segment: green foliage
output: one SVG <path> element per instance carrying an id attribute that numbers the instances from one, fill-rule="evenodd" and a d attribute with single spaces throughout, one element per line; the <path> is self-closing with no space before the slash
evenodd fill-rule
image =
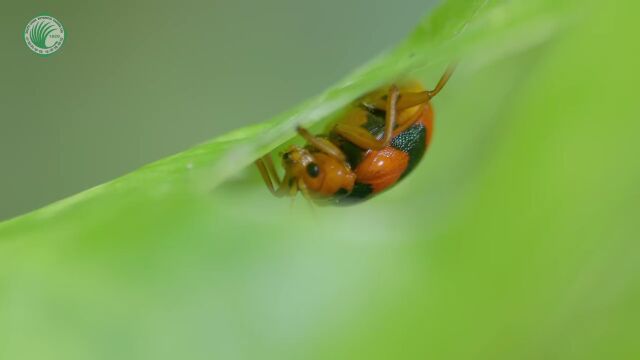
<path id="1" fill-rule="evenodd" d="M 637 275 L 637 192 L 640 170 L 635 164 L 638 109 L 631 97 L 638 77 L 634 31 L 634 4 L 536 0 L 528 2 L 449 0 L 426 19 L 406 41 L 315 98 L 267 122 L 239 130 L 32 213 L 0 224 L 0 358 L 95 359 L 255 358 L 266 359 L 476 358 L 535 359 L 636 358 L 639 354 L 635 339 L 639 288 Z M 269 195 L 251 165 L 255 158 L 291 140 L 296 123 L 320 129 L 350 101 L 382 84 L 413 77 L 432 85 L 448 62 L 459 58 L 461 66 L 435 103 L 437 127 L 433 145 L 420 167 L 394 189 L 358 207 L 318 209 L 314 214 L 301 202 L 293 206 Z"/>

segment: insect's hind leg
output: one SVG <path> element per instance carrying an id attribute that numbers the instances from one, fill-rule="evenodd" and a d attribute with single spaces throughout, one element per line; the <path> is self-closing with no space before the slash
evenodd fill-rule
<path id="1" fill-rule="evenodd" d="M 400 111 L 422 104 L 429 102 L 433 98 L 441 91 L 449 80 L 453 73 L 455 69 L 455 64 L 451 64 L 446 70 L 439 80 L 437 84 L 433 90 L 419 92 L 409 93 L 403 93 L 398 100 L 397 110 Z"/>
<path id="2" fill-rule="evenodd" d="M 395 85 L 390 87 L 387 97 L 385 116 L 385 126 L 382 138 L 380 139 L 375 138 L 371 133 L 364 128 L 348 124 L 339 123 L 334 127 L 334 131 L 341 136 L 361 148 L 379 150 L 389 145 L 393 137 L 396 126 L 397 118 L 397 102 L 400 95 L 398 88 Z"/>

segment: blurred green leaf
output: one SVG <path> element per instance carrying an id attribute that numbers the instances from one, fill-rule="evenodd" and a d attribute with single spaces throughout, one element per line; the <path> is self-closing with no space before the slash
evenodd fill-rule
<path id="1" fill-rule="evenodd" d="M 374 358 L 556 358 L 569 359 L 634 358 L 640 355 L 635 340 L 638 320 L 637 237 L 637 156 L 638 110 L 631 98 L 638 80 L 636 41 L 632 41 L 636 4 L 536 0 L 530 1 L 445 1 L 403 44 L 367 64 L 325 93 L 265 123 L 239 130 L 32 213 L 0 224 L 0 358 L 95 359 Z M 289 202 L 271 198 L 250 165 L 254 159 L 292 139 L 296 123 L 320 129 L 354 98 L 382 84 L 412 77 L 432 84 L 449 61 L 460 59 L 458 72 L 436 102 L 437 126 L 434 144 L 418 170 L 394 189 L 358 207 L 321 209 L 314 215 L 301 202 L 291 210 Z"/>

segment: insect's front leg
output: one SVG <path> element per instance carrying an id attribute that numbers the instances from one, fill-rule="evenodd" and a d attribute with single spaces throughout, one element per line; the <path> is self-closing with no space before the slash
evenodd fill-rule
<path id="1" fill-rule="evenodd" d="M 324 138 L 318 137 L 311 134 L 304 128 L 298 126 L 296 130 L 308 143 L 320 151 L 337 159 L 343 162 L 346 161 L 346 157 L 340 148 L 328 140 Z"/>
<path id="2" fill-rule="evenodd" d="M 270 192 L 275 196 L 280 197 L 284 195 L 282 189 L 282 183 L 276 170 L 270 153 L 255 161 L 257 167 L 262 178 Z"/>

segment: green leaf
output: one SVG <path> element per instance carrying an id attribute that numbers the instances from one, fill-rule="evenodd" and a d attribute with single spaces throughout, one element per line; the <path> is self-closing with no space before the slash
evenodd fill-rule
<path id="1" fill-rule="evenodd" d="M 247 358 L 251 359 L 528 358 L 596 359 L 638 357 L 634 325 L 638 323 L 637 233 L 637 188 L 640 172 L 637 162 L 638 109 L 631 97 L 638 83 L 637 42 L 631 39 L 638 6 L 631 2 L 611 3 L 536 0 L 527 2 L 450 0 L 443 3 L 407 40 L 364 66 L 324 93 L 264 123 L 238 130 L 31 213 L 0 224 L 0 358 L 103 359 Z M 358 207 L 310 209 L 302 202 L 295 204 L 271 197 L 250 164 L 259 156 L 295 140 L 293 128 L 299 123 L 320 132 L 351 100 L 381 85 L 411 77 L 432 85 L 448 63 L 457 59 L 461 65 L 436 101 L 436 135 L 424 162 L 399 186 Z"/>

